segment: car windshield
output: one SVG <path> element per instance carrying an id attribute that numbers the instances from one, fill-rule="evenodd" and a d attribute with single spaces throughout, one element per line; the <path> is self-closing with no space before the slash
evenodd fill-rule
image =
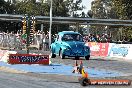
<path id="1" fill-rule="evenodd" d="M 83 39 L 81 35 L 79 34 L 66 34 L 62 37 L 62 41 L 83 41 Z"/>

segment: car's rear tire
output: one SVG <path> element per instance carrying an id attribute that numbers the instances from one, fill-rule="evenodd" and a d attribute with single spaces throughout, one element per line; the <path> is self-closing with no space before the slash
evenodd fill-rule
<path id="1" fill-rule="evenodd" d="M 86 58 L 84 59 L 89 60 L 90 59 L 90 55 L 88 55 L 84 57 Z"/>
<path id="2" fill-rule="evenodd" d="M 65 56 L 62 52 L 62 50 L 60 50 L 59 55 L 61 59 L 65 59 Z"/>

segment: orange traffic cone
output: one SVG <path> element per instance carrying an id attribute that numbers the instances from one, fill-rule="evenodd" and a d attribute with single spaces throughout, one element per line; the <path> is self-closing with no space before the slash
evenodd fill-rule
<path id="1" fill-rule="evenodd" d="M 84 69 L 83 63 L 81 59 L 80 64 L 79 71 L 81 75 L 82 73 L 82 77 L 87 78 L 89 77 L 88 72 L 85 72 Z"/>
<path id="2" fill-rule="evenodd" d="M 75 60 L 75 65 L 73 66 L 78 66 L 77 60 Z"/>
<path id="3" fill-rule="evenodd" d="M 75 61 L 74 68 L 72 72 L 73 73 L 78 73 L 78 67 L 79 69 L 78 64 L 76 59 Z"/>
<path id="4" fill-rule="evenodd" d="M 83 64 L 82 60 L 81 59 L 79 69 L 79 73 L 82 74 Z"/>
<path id="5" fill-rule="evenodd" d="M 89 77 L 88 72 L 85 72 L 84 69 L 83 67 L 81 73 L 82 73 L 82 77 L 87 78 Z"/>

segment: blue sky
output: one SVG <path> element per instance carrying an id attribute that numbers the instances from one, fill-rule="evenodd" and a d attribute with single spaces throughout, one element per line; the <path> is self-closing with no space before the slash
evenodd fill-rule
<path id="1" fill-rule="evenodd" d="M 87 11 L 91 9 L 91 2 L 95 0 L 82 0 L 82 4 L 87 8 L 83 10 L 86 14 L 87 12 Z"/>

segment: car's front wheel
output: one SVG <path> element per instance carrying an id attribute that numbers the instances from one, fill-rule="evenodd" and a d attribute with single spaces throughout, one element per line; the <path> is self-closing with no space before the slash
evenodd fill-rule
<path id="1" fill-rule="evenodd" d="M 50 56 L 51 58 L 55 58 L 56 56 L 56 55 L 51 53 Z"/>
<path id="2" fill-rule="evenodd" d="M 88 55 L 84 57 L 86 58 L 84 59 L 89 60 L 90 59 L 90 55 Z"/>
<path id="3" fill-rule="evenodd" d="M 62 50 L 60 50 L 59 55 L 62 60 L 63 58 L 64 60 L 65 56 L 62 52 Z"/>

